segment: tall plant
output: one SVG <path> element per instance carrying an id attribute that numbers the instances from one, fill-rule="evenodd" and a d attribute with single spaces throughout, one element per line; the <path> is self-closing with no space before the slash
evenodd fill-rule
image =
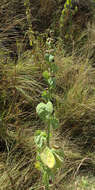
<path id="1" fill-rule="evenodd" d="M 30 0 L 24 0 L 24 5 L 26 8 L 26 16 L 28 25 L 28 29 L 26 33 L 27 34 L 28 34 L 30 45 L 31 46 L 33 46 L 33 44 L 35 41 L 34 33 L 32 28 L 31 17 L 31 11 Z"/>
<path id="2" fill-rule="evenodd" d="M 63 31 L 63 27 L 65 29 L 66 27 L 66 31 L 65 38 L 70 38 L 68 37 L 72 38 L 72 22 L 73 16 L 77 13 L 78 9 L 77 2 L 76 0 L 72 1 L 74 0 L 66 0 L 64 4 L 64 9 L 63 7 L 62 13 L 60 19 L 60 30 Z M 67 28 L 66 26 L 67 24 Z"/>
<path id="3" fill-rule="evenodd" d="M 46 70 L 43 72 L 43 76 L 48 86 L 47 90 L 44 90 L 42 93 L 43 102 L 41 102 L 37 105 L 36 110 L 36 112 L 45 125 L 45 131 L 39 130 L 36 131 L 34 139 L 36 144 L 36 152 L 37 150 L 36 159 L 36 163 L 35 165 L 37 169 L 41 171 L 42 175 L 42 179 L 45 186 L 45 189 L 48 190 L 50 189 L 50 181 L 54 182 L 53 181 L 54 179 L 54 175 L 56 171 L 61 165 L 63 162 L 63 154 L 62 150 L 53 148 L 54 146 L 52 148 L 51 143 L 52 136 L 51 132 L 59 127 L 59 121 L 56 117 L 54 111 L 54 109 L 52 101 L 52 93 L 56 86 L 56 80 L 55 75 L 57 71 L 57 66 L 54 62 L 54 56 L 48 53 L 46 53 L 45 56 L 46 64 L 48 64 L 48 70 Z"/>

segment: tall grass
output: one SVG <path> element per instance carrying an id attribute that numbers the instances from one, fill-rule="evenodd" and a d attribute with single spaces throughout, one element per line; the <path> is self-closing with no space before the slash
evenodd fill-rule
<path id="1" fill-rule="evenodd" d="M 84 60 L 81 62 L 77 61 L 75 64 L 76 60 L 74 61 L 73 57 L 70 57 L 70 59 L 66 58 L 68 59 L 64 58 L 59 64 L 60 64 L 60 71 L 58 77 L 58 85 L 62 88 L 63 86 L 64 93 L 61 102 L 62 103 L 60 107 L 61 114 L 60 115 L 62 120 L 64 124 L 67 123 L 75 125 L 78 123 L 78 125 L 87 125 L 95 122 L 94 116 L 95 106 L 95 80 L 94 78 L 95 74 L 95 70 L 88 64 L 88 60 Z"/>
<path id="2" fill-rule="evenodd" d="M 0 185 L 2 190 L 5 189 L 12 190 L 10 189 L 17 190 L 26 189 L 36 183 L 36 180 L 38 175 L 34 167 L 35 153 L 35 149 L 33 141 L 33 135 L 34 137 L 33 131 L 39 126 L 39 122 L 36 116 L 35 112 L 35 108 L 41 96 L 42 88 L 43 90 L 43 85 L 40 79 L 41 77 L 40 72 L 40 67 L 33 62 L 32 58 L 32 54 L 30 59 L 27 54 L 27 59 L 24 59 L 22 63 L 20 59 L 16 65 L 11 61 L 8 65 L 4 61 L 0 65 L 0 107 L 1 105 L 0 114 L 0 144 L 1 142 L 0 150 L 3 154 L 0 154 Z M 31 59 L 31 61 L 28 60 Z"/>
<path id="3" fill-rule="evenodd" d="M 43 127 L 43 123 L 40 123 L 36 115 L 35 110 L 36 105 L 40 102 L 42 90 L 45 85 L 41 73 L 47 66 L 44 61 L 43 57 L 44 57 L 46 47 L 44 37 L 40 41 L 39 37 L 36 42 L 34 49 L 25 51 L 25 50 L 22 46 L 21 54 L 19 54 L 19 44 L 17 48 L 17 42 L 20 43 L 21 38 L 23 42 L 23 37 L 25 37 L 22 31 L 26 32 L 28 27 L 26 22 L 25 11 L 23 4 L 23 1 L 14 0 L 10 2 L 6 0 L 0 3 L 0 7 L 2 20 L 0 24 L 0 44 L 1 48 L 0 53 L 0 186 L 1 190 L 20 190 L 43 189 L 40 182 L 40 173 L 34 168 L 35 156 L 35 147 L 33 138 L 35 130 Z M 95 162 L 95 139 L 94 135 L 95 133 L 95 69 L 91 66 L 94 61 L 94 33 L 95 27 L 94 26 L 88 25 L 82 33 L 75 36 L 76 41 L 74 42 L 71 50 L 69 44 L 68 49 L 70 49 L 69 55 L 67 55 L 68 50 L 62 48 L 66 46 L 61 38 L 61 44 L 58 43 L 57 49 L 54 44 L 55 61 L 59 68 L 56 80 L 56 89 L 53 98 L 54 104 L 57 108 L 57 114 L 60 120 L 61 136 L 60 134 L 60 130 L 55 132 L 54 142 L 58 144 L 63 149 L 65 154 L 63 167 L 56 177 L 56 182 L 51 185 L 51 189 L 70 189 L 74 190 L 77 189 L 81 190 L 81 189 L 85 190 L 81 176 L 91 172 L 94 178 Z M 43 21 L 40 28 L 40 31 L 47 27 L 46 18 L 44 14 L 46 8 L 43 1 L 42 1 L 43 10 L 39 9 L 39 11 L 35 18 L 33 17 L 34 29 L 38 26 L 39 28 L 40 18 Z M 49 18 L 49 25 L 51 20 L 50 15 L 52 14 L 53 6 L 52 7 L 54 1 L 49 1 L 51 5 L 50 13 L 46 12 L 48 16 L 47 21 Z M 18 53 L 16 63 L 13 58 L 9 56 L 11 51 Z M 33 1 L 34 9 L 37 10 L 40 5 L 40 1 Z M 79 20 L 76 20 L 74 31 L 76 32 L 76 25 L 79 29 L 79 24 L 81 20 L 79 16 Z M 17 15 L 13 10 L 10 13 L 11 7 L 11 3 L 14 8 L 17 8 Z M 95 185 L 87 187 L 87 189 L 92 190 Z M 77 176 L 77 186 L 75 180 Z M 21 7 L 22 13 L 19 11 Z M 35 16 L 35 12 L 31 15 Z M 14 29 L 17 25 L 17 30 Z M 73 183 L 70 182 L 73 178 Z M 45 38 L 48 36 L 46 33 Z M 7 14 L 9 15 L 7 20 Z M 88 178 L 86 181 L 90 181 Z"/>

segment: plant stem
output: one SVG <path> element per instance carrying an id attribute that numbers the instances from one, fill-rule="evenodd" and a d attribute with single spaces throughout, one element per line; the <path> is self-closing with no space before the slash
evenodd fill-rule
<path id="1" fill-rule="evenodd" d="M 50 120 L 48 123 L 48 128 L 47 131 L 48 129 L 47 134 L 47 146 L 50 147 Z"/>
<path id="2" fill-rule="evenodd" d="M 48 177 L 47 182 L 45 188 L 45 190 L 50 190 L 49 185 L 49 174 L 48 172 Z"/>
<path id="3" fill-rule="evenodd" d="M 45 189 L 48 190 L 50 190 L 48 185 L 47 187 L 46 185 Z"/>

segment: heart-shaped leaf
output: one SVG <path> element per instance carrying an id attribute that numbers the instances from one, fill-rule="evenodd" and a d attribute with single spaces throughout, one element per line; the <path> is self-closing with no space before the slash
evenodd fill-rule
<path id="1" fill-rule="evenodd" d="M 52 117 L 50 123 L 51 121 L 51 124 L 53 128 L 53 129 L 57 129 L 59 126 L 59 121 L 56 117 Z"/>
<path id="2" fill-rule="evenodd" d="M 49 59 L 50 64 L 52 62 L 54 62 L 54 56 L 50 54 Z"/>
<path id="3" fill-rule="evenodd" d="M 51 74 L 47 71 L 45 71 L 43 72 L 43 76 L 47 81 L 49 79 L 50 75 Z"/>
<path id="4" fill-rule="evenodd" d="M 45 119 L 47 118 L 45 117 L 51 114 L 52 114 L 53 110 L 53 104 L 49 101 L 47 104 L 43 103 L 39 103 L 36 108 L 36 112 L 39 116 L 40 118 Z"/>
<path id="5" fill-rule="evenodd" d="M 47 113 L 46 108 L 46 104 L 41 102 L 41 103 L 38 104 L 36 108 L 36 112 L 42 120 L 43 119 L 46 117 Z"/>
<path id="6" fill-rule="evenodd" d="M 55 165 L 56 163 L 55 158 L 51 150 L 51 148 L 50 150 L 47 146 L 40 155 L 41 159 L 42 162 L 47 166 L 52 169 Z"/>
<path id="7" fill-rule="evenodd" d="M 51 101 L 49 101 L 46 105 L 46 109 L 50 115 L 51 113 L 52 115 L 53 109 L 53 105 Z"/>

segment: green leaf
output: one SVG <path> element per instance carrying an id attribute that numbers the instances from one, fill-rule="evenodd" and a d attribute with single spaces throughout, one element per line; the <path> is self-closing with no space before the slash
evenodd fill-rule
<path id="1" fill-rule="evenodd" d="M 66 2 L 64 5 L 65 10 L 67 7 Z"/>
<path id="2" fill-rule="evenodd" d="M 52 62 L 54 62 L 54 56 L 50 54 L 49 59 L 50 64 Z"/>
<path id="3" fill-rule="evenodd" d="M 36 161 L 35 164 L 35 168 L 40 171 L 42 170 L 41 163 L 42 162 Z"/>
<path id="4" fill-rule="evenodd" d="M 66 3 L 68 5 L 72 4 L 71 3 L 70 0 L 67 0 Z"/>
<path id="5" fill-rule="evenodd" d="M 63 163 L 63 156 L 60 155 L 60 152 L 54 149 L 52 149 L 52 151 L 56 161 L 56 166 L 54 167 L 59 168 L 60 168 Z M 62 150 L 61 149 L 61 151 L 62 151 Z"/>
<path id="6" fill-rule="evenodd" d="M 35 136 L 34 139 L 35 144 L 38 145 L 39 145 L 40 141 L 40 134 L 39 136 Z"/>
<path id="7" fill-rule="evenodd" d="M 56 117 L 52 117 L 50 123 L 51 121 L 51 124 L 53 128 L 53 129 L 57 129 L 59 126 L 59 121 Z"/>
<path id="8" fill-rule="evenodd" d="M 66 14 L 65 13 L 65 9 L 62 10 L 62 15 Z M 62 20 L 63 22 L 63 19 Z"/>
<path id="9" fill-rule="evenodd" d="M 52 63 L 50 67 L 51 71 L 51 72 L 56 73 L 58 70 L 58 68 L 56 64 L 54 63 Z"/>
<path id="10" fill-rule="evenodd" d="M 36 108 L 36 112 L 42 120 L 43 119 L 44 119 L 48 113 L 47 114 L 46 108 L 46 104 L 44 103 L 39 103 Z"/>
<path id="11" fill-rule="evenodd" d="M 75 7 L 75 12 L 79 11 L 78 10 L 78 7 L 76 5 Z"/>
<path id="12" fill-rule="evenodd" d="M 30 46 L 34 45 L 33 44 L 33 41 L 31 39 L 30 41 Z"/>
<path id="13" fill-rule="evenodd" d="M 50 87 L 50 89 L 52 89 L 56 87 L 56 81 L 55 77 L 52 77 L 48 79 L 48 83 Z"/>
<path id="14" fill-rule="evenodd" d="M 45 131 L 41 131 L 40 130 L 36 131 L 34 138 L 34 141 L 37 147 L 40 148 L 44 146 L 46 144 L 47 140 L 47 135 Z"/>
<path id="15" fill-rule="evenodd" d="M 47 146 L 40 155 L 41 159 L 42 162 L 47 166 L 52 169 L 52 167 L 53 169 L 56 163 L 55 158 L 51 150 L 51 148 L 50 150 Z"/>
<path id="16" fill-rule="evenodd" d="M 48 91 L 46 90 L 42 92 L 42 96 L 44 100 L 48 101 L 50 99 L 50 95 Z"/>
<path id="17" fill-rule="evenodd" d="M 51 113 L 52 115 L 53 109 L 53 105 L 51 101 L 49 101 L 46 105 L 46 109 L 50 115 Z"/>
<path id="18" fill-rule="evenodd" d="M 52 114 L 53 110 L 53 106 L 52 102 L 49 101 L 47 104 L 43 103 L 39 103 L 36 108 L 36 112 L 39 116 L 41 119 L 45 120 L 47 116 L 50 116 L 48 115 Z"/>
<path id="19" fill-rule="evenodd" d="M 45 59 L 48 63 L 49 62 L 49 58 L 50 54 L 48 53 L 46 53 L 45 55 Z"/>
<path id="20" fill-rule="evenodd" d="M 45 79 L 48 80 L 50 76 L 50 73 L 48 71 L 44 71 L 43 74 L 42 74 Z"/>

